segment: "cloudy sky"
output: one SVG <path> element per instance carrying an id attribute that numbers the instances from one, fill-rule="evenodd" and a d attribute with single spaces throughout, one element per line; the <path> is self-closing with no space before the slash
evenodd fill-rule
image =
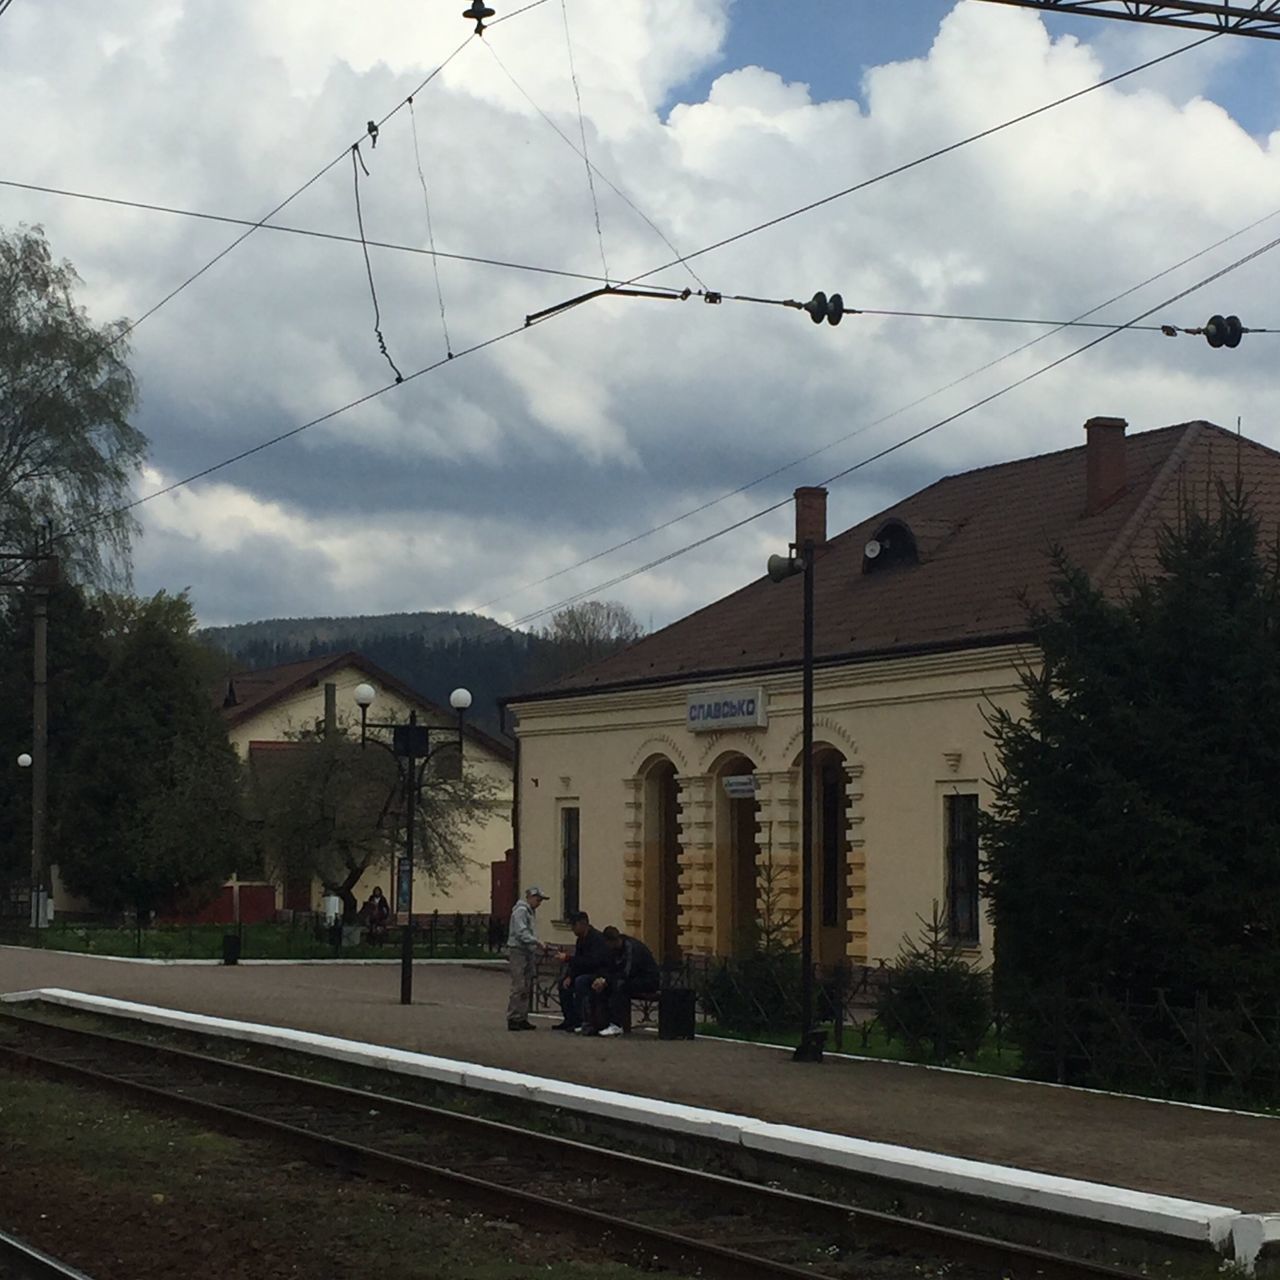
<path id="1" fill-rule="evenodd" d="M 1127 321 L 1280 233 L 1280 44 L 1227 37 L 929 164 L 677 266 L 663 265 L 696 250 L 1195 39 L 1121 22 L 1059 20 L 976 0 L 549 0 L 474 39 L 361 150 L 360 200 L 367 237 L 419 249 L 428 244 L 419 156 L 439 250 L 619 280 L 654 271 L 649 281 L 778 299 L 839 290 L 851 306 L 1069 319 L 1276 210 L 1278 216 L 1101 313 Z M 1028 374 L 1094 336 L 1068 330 L 907 409 L 1045 331 L 1008 326 L 855 316 L 820 329 L 795 310 L 690 300 L 598 299 L 440 367 L 141 509 L 134 582 L 140 591 L 188 588 L 206 624 L 278 616 L 472 607 L 515 622 L 737 522 Z M 357 232 L 350 144 L 467 39 L 461 0 L 58 0 L 15 0 L 0 18 L 0 117 L 9 122 L 0 178 L 256 220 L 335 157 L 342 157 L 275 221 L 349 237 Z M 151 451 L 141 496 L 388 385 L 360 244 L 259 230 L 138 329 L 131 342 Z M 1279 337 L 1248 337 L 1237 351 L 1213 351 L 1199 338 L 1127 333 L 832 486 L 832 528 L 842 528 L 949 472 L 1079 443 L 1086 417 L 1115 413 L 1139 429 L 1207 417 L 1280 447 L 1272 390 Z M 84 300 L 97 320 L 138 316 L 238 236 L 236 227 L 0 187 L 0 224 L 38 223 L 85 279 Z M 785 508 L 604 591 L 659 625 L 758 575 L 767 553 L 785 548 L 792 518 Z M 525 316 L 593 287 L 592 281 L 443 259 L 439 271 L 451 348 L 457 353 L 521 326 Z M 388 353 L 406 376 L 442 359 L 446 346 L 430 257 L 378 247 L 369 251 Z M 1195 326 L 1217 311 L 1280 328 L 1279 250 L 1157 314 L 1155 320 Z M 530 102 L 576 145 L 580 128 L 566 49 L 567 12 L 599 208 L 599 238 L 582 160 Z M 655 526 L 669 527 L 537 586 L 533 583 Z M 827 445 L 823 452 L 739 493 L 749 483 Z"/>

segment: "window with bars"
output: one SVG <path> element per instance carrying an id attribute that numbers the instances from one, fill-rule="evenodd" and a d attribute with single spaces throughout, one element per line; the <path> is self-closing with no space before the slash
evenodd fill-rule
<path id="1" fill-rule="evenodd" d="M 955 942 L 972 945 L 979 944 L 979 895 L 978 796 L 974 794 L 952 794 L 944 797 L 947 923 L 950 935 Z"/>
<path id="2" fill-rule="evenodd" d="M 580 872 L 580 809 L 575 806 L 561 809 L 562 901 L 563 919 L 567 919 L 579 910 Z"/>

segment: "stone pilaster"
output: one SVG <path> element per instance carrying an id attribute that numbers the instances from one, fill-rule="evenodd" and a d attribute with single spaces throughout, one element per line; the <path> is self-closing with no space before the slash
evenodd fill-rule
<path id="1" fill-rule="evenodd" d="M 625 932 L 632 935 L 640 935 L 643 927 L 644 889 L 644 778 L 631 778 L 624 781 L 624 854 L 623 874 L 624 904 L 623 916 Z"/>
<path id="2" fill-rule="evenodd" d="M 861 964 L 869 963 L 866 841 L 863 826 L 865 820 L 863 808 L 864 791 L 863 778 L 864 765 L 859 762 L 846 762 L 844 766 L 847 818 L 847 830 L 849 835 L 848 874 L 848 897 L 849 921 L 846 951 L 851 961 Z"/>
<path id="3" fill-rule="evenodd" d="M 680 946 L 684 952 L 692 954 L 711 954 L 715 948 L 715 868 L 714 819 L 715 779 L 709 775 L 693 775 L 681 778 L 679 827 L 680 851 Z"/>

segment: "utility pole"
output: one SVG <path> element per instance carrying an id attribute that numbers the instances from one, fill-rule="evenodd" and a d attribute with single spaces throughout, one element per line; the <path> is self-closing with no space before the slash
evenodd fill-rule
<path id="1" fill-rule="evenodd" d="M 36 581 L 33 587 L 33 698 L 31 921 L 32 928 L 48 927 L 51 889 L 46 846 L 48 769 L 48 713 L 47 680 L 48 603 L 52 564 L 47 560 L 39 560 L 36 566 Z"/>
<path id="2" fill-rule="evenodd" d="M 31 928 L 45 928 L 50 922 L 52 894 L 47 842 L 48 776 L 48 598 L 58 578 L 57 560 L 52 551 L 52 540 L 46 533 L 31 554 L 0 554 L 0 564 L 31 568 L 31 572 L 25 577 L 0 577 L 0 587 L 31 591 L 33 607 L 33 661 L 31 771 L 32 775 L 30 914 Z"/>

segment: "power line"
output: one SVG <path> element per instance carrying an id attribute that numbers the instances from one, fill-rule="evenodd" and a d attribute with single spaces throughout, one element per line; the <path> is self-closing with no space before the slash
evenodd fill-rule
<path id="1" fill-rule="evenodd" d="M 599 205 L 594 183 L 593 168 L 589 158 L 580 88 L 575 66 L 568 14 L 567 0 L 561 0 L 561 6 L 570 74 L 576 103 L 582 153 L 593 210 L 596 234 L 604 275 L 608 280 L 609 272 L 600 219 Z"/>
<path id="2" fill-rule="evenodd" d="M 1235 240 L 1280 215 L 1277 208 L 1089 309 L 1048 333 L 1041 334 L 922 396 L 848 432 L 737 487 L 536 580 L 480 604 L 477 608 L 487 608 L 547 583 L 652 536 L 762 484 L 911 410 L 1047 340 L 1064 328 L 1082 321 Z"/>
<path id="3" fill-rule="evenodd" d="M 1097 346 L 1119 333 L 1280 246 L 1280 236 L 1259 248 L 1138 315 L 1133 320 L 1119 325 L 988 395 L 833 474 L 821 482 L 826 487 L 1003 397 Z M 509 627 L 524 626 L 541 617 L 620 584 L 714 541 L 788 505 L 793 500 L 788 496 L 722 528 L 599 584 L 518 618 Z"/>
<path id="4" fill-rule="evenodd" d="M 361 244 L 359 237 L 338 233 L 271 222 L 264 222 L 208 212 L 102 195 L 0 178 L 0 186 L 144 211 L 276 232 L 349 244 Z M 369 239 L 364 243 L 373 248 L 517 271 L 605 284 L 603 276 L 489 257 L 461 254 L 399 243 Z M 675 286 L 653 285 L 674 293 L 681 292 Z"/>
<path id="5" fill-rule="evenodd" d="M 979 133 L 918 158 L 842 191 L 808 204 L 788 213 L 705 247 L 685 257 L 694 258 L 744 238 L 759 231 L 778 224 L 798 215 L 863 189 L 878 182 L 951 152 L 980 139 L 997 133 L 1018 123 L 1034 117 L 1110 84 L 1115 83 L 1141 71 L 1161 63 L 1217 38 L 1217 33 L 1170 52 L 1151 59 L 1135 67 L 1098 82 L 1092 85 L 1025 113 Z M 273 445 L 298 434 L 313 426 L 337 416 L 382 394 L 398 383 L 392 383 L 382 387 L 339 408 L 279 435 L 261 444 L 222 461 L 195 474 L 151 494 L 147 495 L 109 513 L 101 513 L 89 518 L 93 522 L 99 521 L 110 515 L 121 514 L 155 498 L 191 483 Z M 517 329 L 508 330 L 503 333 L 474 346 L 457 354 L 462 355 L 469 354 L 501 341 L 530 326 L 527 320 L 526 324 Z M 470 41 L 471 36 L 448 57 L 410 96 L 414 96 L 458 54 Z M 446 361 L 438 361 L 419 370 L 403 379 L 403 381 L 410 381 L 432 371 L 448 361 L 446 357 Z M 652 269 L 634 278 L 631 282 L 645 279 L 668 267 L 679 264 L 683 259 L 677 260 Z M 406 105 L 409 99 L 405 100 L 375 124 L 379 127 Z M 683 554 L 683 550 L 691 550 L 696 545 L 702 545 L 708 538 L 654 562 L 650 567 L 663 562 L 677 554 Z M 535 0 L 517 13 L 538 7 L 547 0 Z M 260 223 L 253 226 L 234 243 L 239 243 L 267 219 L 264 218 Z M 287 200 L 266 216 L 272 216 L 287 204 Z M 337 159 L 328 165 L 316 178 L 320 176 L 335 164 Z M 1113 333 L 1108 333 L 1093 341 L 1095 343 L 1111 336 Z M 625 575 L 620 581 L 639 572 L 644 572 L 644 568 Z M 550 610 L 542 610 L 531 616 L 537 617 Z M 749 519 L 759 518 L 768 511 L 764 511 Z M 598 589 L 603 589 L 616 584 L 611 582 Z M 1137 319 L 1142 319 L 1153 313 L 1149 312 Z M 767 509 L 775 510 L 777 506 Z M 515 17 L 514 13 L 507 17 Z M 305 188 L 300 188 L 298 194 Z M 225 252 L 233 248 L 234 244 Z M 720 534 L 710 536 L 714 538 Z M 574 599 L 582 598 L 578 595 Z M 1087 346 L 1081 350 L 1089 349 Z"/>
<path id="6" fill-rule="evenodd" d="M 706 284 L 680 253 L 680 251 L 658 224 L 629 196 L 625 190 L 613 182 L 589 157 L 579 150 L 570 137 L 556 124 L 554 120 L 537 102 L 517 79 L 500 57 L 491 41 L 485 41 L 485 47 L 502 71 L 535 111 L 575 154 L 583 158 L 597 177 L 653 230 L 701 288 L 706 288 Z"/>
<path id="7" fill-rule="evenodd" d="M 364 166 L 358 145 L 353 145 L 351 149 L 356 217 L 371 296 L 374 314 L 374 330 L 380 350 L 394 374 L 396 383 L 403 382 L 403 376 L 389 353 L 385 339 L 381 331 L 381 320 L 379 303 L 367 245 L 365 238 L 360 193 L 360 173 Z M 366 177 L 369 171 L 365 170 Z"/>
<path id="8" fill-rule="evenodd" d="M 415 109 L 411 96 L 409 103 L 413 142 L 417 172 L 423 196 L 427 231 L 446 354 L 452 355 L 439 267 L 439 260 L 436 249 L 428 189 L 423 169 Z"/>

